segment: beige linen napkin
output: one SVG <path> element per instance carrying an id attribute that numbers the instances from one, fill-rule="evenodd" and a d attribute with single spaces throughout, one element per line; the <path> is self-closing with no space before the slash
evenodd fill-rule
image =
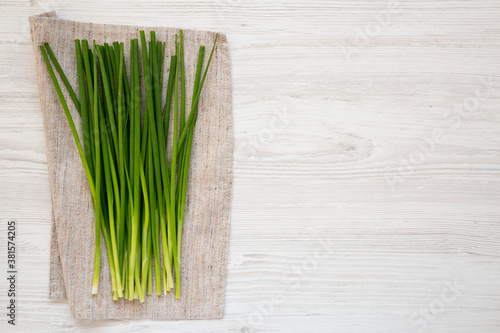
<path id="1" fill-rule="evenodd" d="M 32 37 L 36 62 L 40 99 L 44 122 L 53 219 L 51 251 L 50 284 L 50 297 L 54 299 L 66 298 L 74 318 L 90 319 L 154 318 L 167 319 L 201 319 L 222 318 L 223 312 L 227 264 L 232 178 L 233 124 L 232 119 L 230 61 L 226 36 L 220 33 L 212 62 L 200 100 L 199 115 L 195 131 L 190 169 L 182 247 L 181 267 L 181 298 L 177 300 L 173 292 L 160 296 L 148 296 L 146 302 L 120 300 L 112 301 L 109 268 L 104 240 L 101 246 L 102 258 L 98 296 L 91 294 L 94 259 L 94 239 L 95 229 L 91 197 L 84 171 L 66 118 L 57 96 L 38 46 L 45 42 L 49 43 L 73 87 L 77 88 L 74 39 L 85 39 L 99 43 L 118 41 L 124 42 L 127 61 L 130 38 L 139 38 L 139 30 L 155 30 L 158 40 L 167 41 L 166 56 L 174 54 L 174 39 L 179 30 L 175 28 L 130 26 L 84 23 L 58 19 L 55 12 L 30 17 Z M 187 86 L 191 86 L 186 95 L 191 96 L 199 45 L 205 45 L 208 52 L 216 36 L 213 32 L 184 30 L 184 40 Z M 79 116 L 67 93 L 63 87 L 77 129 L 81 127 Z M 163 77 L 168 77 L 168 64 Z"/>

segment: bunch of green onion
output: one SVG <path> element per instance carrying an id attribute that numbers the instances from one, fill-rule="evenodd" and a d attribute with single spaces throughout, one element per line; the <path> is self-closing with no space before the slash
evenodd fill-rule
<path id="1" fill-rule="evenodd" d="M 96 294 L 98 289 L 101 255 L 101 231 L 104 236 L 109 261 L 113 301 L 121 298 L 144 301 L 147 292 L 151 296 L 154 282 L 157 295 L 161 295 L 162 285 L 165 294 L 175 286 L 176 298 L 180 298 L 180 269 L 181 245 L 187 185 L 194 129 L 198 114 L 198 102 L 215 48 L 216 37 L 205 69 L 202 76 L 205 46 L 200 46 L 190 106 L 190 110 L 186 110 L 186 79 L 182 29 L 175 41 L 175 54 L 170 57 L 170 65 L 166 90 L 166 98 L 162 101 L 165 43 L 156 40 L 155 32 L 151 31 L 148 42 L 144 31 L 140 32 L 140 50 L 138 38 L 130 40 L 130 64 L 127 69 L 124 58 L 124 43 L 118 43 L 98 45 L 94 41 L 91 49 L 87 40 L 75 40 L 76 59 L 78 78 L 78 97 L 70 84 L 48 43 L 40 46 L 43 57 L 70 126 L 89 184 L 95 215 L 95 261 L 92 293 Z M 83 140 L 83 147 L 53 67 L 57 71 L 81 117 Z M 145 96 L 145 105 L 141 105 L 141 89 L 140 68 L 142 64 L 142 68 Z M 168 139 L 172 137 L 170 158 L 167 151 Z"/>

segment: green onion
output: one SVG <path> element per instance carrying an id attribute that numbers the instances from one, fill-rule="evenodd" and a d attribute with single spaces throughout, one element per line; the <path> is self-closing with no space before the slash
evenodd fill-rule
<path id="1" fill-rule="evenodd" d="M 200 45 L 189 114 L 186 119 L 186 81 L 183 31 L 175 41 L 175 54 L 171 56 L 165 98 L 162 102 L 163 76 L 166 43 L 157 40 L 153 30 L 147 42 L 145 31 L 140 31 L 142 62 L 139 56 L 139 39 L 131 39 L 130 44 L 129 80 L 125 60 L 124 44 L 120 42 L 98 45 L 94 41 L 91 50 L 87 40 L 74 40 L 78 82 L 78 97 L 75 93 L 48 43 L 40 46 L 43 58 L 66 116 L 86 174 L 93 203 L 95 218 L 95 251 L 92 293 L 96 295 L 98 291 L 101 257 L 101 232 L 104 237 L 110 268 L 112 300 L 122 298 L 144 302 L 146 295 L 151 295 L 154 285 L 157 295 L 165 294 L 173 288 L 175 275 L 175 294 L 179 299 L 181 288 L 181 246 L 189 168 L 194 132 L 198 114 L 198 103 L 215 47 L 217 35 L 203 75 L 202 70 L 205 47 Z M 82 145 L 69 108 L 54 71 L 55 67 L 81 117 L 83 141 Z M 167 142 L 171 126 L 173 139 L 171 156 L 167 155 Z M 141 100 L 145 100 L 145 111 L 143 124 L 141 120 Z M 141 65 L 143 74 L 145 96 L 141 96 Z M 173 124 L 169 123 L 173 111 Z"/>

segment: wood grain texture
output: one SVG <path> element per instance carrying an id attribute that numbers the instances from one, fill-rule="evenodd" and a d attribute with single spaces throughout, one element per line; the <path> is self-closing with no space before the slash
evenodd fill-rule
<path id="1" fill-rule="evenodd" d="M 239 1 L 235 0 L 174 2 L 150 1 L 7 1 L 1 1 L 0 124 L 0 206 L 2 219 L 14 218 L 20 221 L 19 331 L 62 332 L 72 331 L 147 332 L 351 332 L 395 333 L 412 332 L 495 333 L 500 332 L 500 206 L 499 128 L 500 78 L 500 5 L 499 1 L 422 0 L 402 2 L 389 21 L 367 39 L 359 32 L 381 20 L 378 14 L 386 11 L 391 1 Z M 234 179 L 226 305 L 223 320 L 191 322 L 135 321 L 80 321 L 71 319 L 67 304 L 47 300 L 50 228 L 50 201 L 43 132 L 30 36 L 22 33 L 28 16 L 56 9 L 61 18 L 100 23 L 178 26 L 226 32 L 231 46 L 235 126 Z M 456 282 L 459 288 L 453 292 L 448 285 Z M 0 304 L 4 304 L 7 296 L 0 292 Z M 0 330 L 9 329 L 1 320 Z M 6 233 L 0 233 L 1 245 Z"/>

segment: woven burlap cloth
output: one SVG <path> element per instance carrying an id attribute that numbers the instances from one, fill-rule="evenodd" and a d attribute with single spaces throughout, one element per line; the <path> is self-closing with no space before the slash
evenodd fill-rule
<path id="1" fill-rule="evenodd" d="M 175 35 L 180 31 L 174 28 L 128 26 L 84 23 L 58 19 L 55 12 L 30 17 L 41 105 L 45 130 L 48 169 L 52 203 L 52 232 L 50 278 L 50 298 L 56 299 L 67 298 L 73 317 L 83 319 L 154 318 L 169 319 L 205 319 L 222 318 L 223 312 L 227 264 L 232 178 L 233 125 L 231 103 L 230 59 L 226 36 L 220 33 L 212 62 L 201 97 L 190 168 L 182 246 L 181 265 L 181 298 L 176 299 L 173 291 L 161 296 L 148 296 L 146 302 L 120 300 L 112 301 L 109 266 L 104 238 L 101 245 L 102 257 L 98 295 L 91 295 L 94 264 L 94 245 L 95 229 L 91 197 L 86 177 L 66 117 L 59 101 L 42 57 L 39 45 L 45 42 L 49 43 L 73 87 L 77 92 L 77 82 L 74 39 L 85 39 L 99 43 L 118 41 L 124 42 L 127 62 L 130 38 L 139 38 L 139 30 L 156 30 L 157 39 L 167 42 L 166 56 L 173 55 Z M 214 32 L 183 30 L 188 91 L 186 96 L 191 96 L 199 45 L 206 45 L 205 64 L 215 37 Z M 77 128 L 81 128 L 79 116 L 69 96 L 63 87 L 67 101 Z M 169 59 L 167 57 L 164 78 L 168 77 Z"/>

